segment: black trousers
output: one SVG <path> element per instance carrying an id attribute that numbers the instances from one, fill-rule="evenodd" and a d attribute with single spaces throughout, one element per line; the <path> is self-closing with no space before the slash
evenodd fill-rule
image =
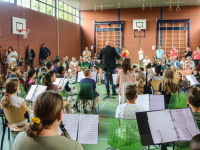
<path id="1" fill-rule="evenodd" d="M 198 59 L 194 59 L 195 66 L 197 66 L 198 65 L 200 60 Z"/>
<path id="2" fill-rule="evenodd" d="M 34 59 L 30 60 L 28 60 L 28 65 L 31 67 L 29 68 L 34 68 Z"/>

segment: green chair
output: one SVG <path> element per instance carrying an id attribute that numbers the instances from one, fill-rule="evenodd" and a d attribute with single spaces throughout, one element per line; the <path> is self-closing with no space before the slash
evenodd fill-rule
<path id="1" fill-rule="evenodd" d="M 68 96 L 65 89 L 60 93 L 62 97 L 66 97 L 67 99 Z"/>
<path id="2" fill-rule="evenodd" d="M 170 109 L 171 109 L 186 108 L 187 106 L 187 98 L 186 93 L 173 93 L 171 96 L 171 97 L 168 107 Z"/>
<path id="3" fill-rule="evenodd" d="M 91 83 L 77 83 L 77 98 L 81 100 L 87 101 L 87 103 L 89 106 L 90 107 L 91 107 L 90 103 L 88 102 L 92 100 L 93 101 L 95 99 L 92 85 Z M 81 106 L 79 106 L 80 111 L 81 110 L 83 109 L 80 109 Z M 99 108 L 99 103 L 98 106 Z"/>
<path id="4" fill-rule="evenodd" d="M 19 85 L 21 92 L 21 97 L 24 98 L 24 97 L 26 93 L 26 92 L 23 85 L 21 84 L 19 84 Z"/>
<path id="5" fill-rule="evenodd" d="M 41 80 L 40 82 L 40 78 L 41 77 L 37 76 L 38 84 L 41 85 L 42 85 Z"/>
<path id="6" fill-rule="evenodd" d="M 139 135 L 137 120 L 125 119 L 110 118 L 109 121 L 109 128 L 108 139 L 107 144 L 113 147 L 112 148 L 112 149 L 127 150 L 141 150 L 144 148 L 141 143 L 140 134 Z M 111 149 L 109 148 L 108 148 L 106 149 Z"/>

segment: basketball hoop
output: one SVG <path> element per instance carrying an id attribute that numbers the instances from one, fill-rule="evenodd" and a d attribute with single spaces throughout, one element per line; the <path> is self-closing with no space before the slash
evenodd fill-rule
<path id="1" fill-rule="evenodd" d="M 140 31 L 142 30 L 140 28 L 143 26 L 137 26 L 139 32 Z"/>
<path id="2" fill-rule="evenodd" d="M 25 35 L 24 33 L 23 38 L 28 38 L 28 34 L 30 31 L 30 29 L 22 29 L 17 31 L 19 31 L 19 33 L 20 33 L 24 31 L 25 31 Z"/>

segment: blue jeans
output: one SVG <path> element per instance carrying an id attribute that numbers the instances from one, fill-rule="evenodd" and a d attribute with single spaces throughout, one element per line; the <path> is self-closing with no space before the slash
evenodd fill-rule
<path id="1" fill-rule="evenodd" d="M 108 70 L 105 70 L 104 72 L 105 80 L 105 84 L 107 91 L 107 93 L 110 93 L 109 87 L 108 74 Z M 109 72 L 112 74 L 116 74 L 116 69 L 109 69 Z M 112 88 L 113 94 L 116 93 L 116 85 L 112 85 Z"/>
<path id="2" fill-rule="evenodd" d="M 129 57 L 123 57 L 123 60 L 127 58 Z"/>

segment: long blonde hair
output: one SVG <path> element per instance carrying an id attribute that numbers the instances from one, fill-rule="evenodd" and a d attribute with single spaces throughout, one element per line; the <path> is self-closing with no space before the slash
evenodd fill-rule
<path id="1" fill-rule="evenodd" d="M 173 68 L 166 68 L 165 72 L 164 73 L 164 78 L 162 82 L 161 81 L 162 85 L 162 91 L 164 91 L 168 94 L 176 93 L 178 90 L 178 86 L 174 79 L 174 73 L 172 69 Z"/>
<path id="2" fill-rule="evenodd" d="M 178 74 L 177 69 L 175 66 L 173 66 L 171 67 L 174 73 L 174 78 L 176 78 L 180 79 L 180 75 Z"/>
<path id="3" fill-rule="evenodd" d="M 144 73 L 138 73 L 137 76 L 137 82 L 138 80 L 137 87 L 137 93 L 138 95 L 142 95 L 144 91 L 144 85 L 145 77 Z"/>
<path id="4" fill-rule="evenodd" d="M 10 78 L 6 80 L 5 87 L 6 93 L 1 102 L 3 108 L 6 108 L 8 109 L 13 106 L 10 104 L 10 94 L 12 94 L 16 93 L 19 85 L 19 81 L 18 78 L 14 77 L 16 78 Z"/>

